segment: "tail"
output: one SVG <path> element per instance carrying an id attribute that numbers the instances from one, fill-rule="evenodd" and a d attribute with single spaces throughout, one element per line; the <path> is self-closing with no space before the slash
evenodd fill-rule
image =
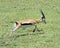
<path id="1" fill-rule="evenodd" d="M 42 10 L 41 11 L 41 15 L 42 13 L 41 17 L 42 21 L 46 24 L 46 21 L 45 16 Z"/>

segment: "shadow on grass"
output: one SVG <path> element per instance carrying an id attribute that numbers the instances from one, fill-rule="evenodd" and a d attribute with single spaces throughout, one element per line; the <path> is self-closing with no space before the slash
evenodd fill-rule
<path id="1" fill-rule="evenodd" d="M 11 38 L 14 38 L 14 40 L 22 36 L 34 35 L 43 34 L 45 33 L 43 32 L 34 32 L 31 34 L 27 33 L 27 34 L 15 35 Z"/>
<path id="2" fill-rule="evenodd" d="M 31 35 L 35 35 L 44 34 L 43 30 L 42 32 L 38 32 L 26 33 L 18 35 L 14 35 L 9 38 L 5 37 L 7 38 L 3 37 L 1 37 L 0 40 L 0 46 L 11 46 L 11 45 L 10 41 L 15 40 L 20 37 L 28 36 Z M 15 43 L 14 46 L 17 46 Z"/>

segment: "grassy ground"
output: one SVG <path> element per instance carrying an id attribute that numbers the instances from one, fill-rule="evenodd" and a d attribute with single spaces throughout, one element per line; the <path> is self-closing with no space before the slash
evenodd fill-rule
<path id="1" fill-rule="evenodd" d="M 0 48 L 60 48 L 60 0 L 0 0 Z M 19 29 L 13 33 L 14 39 L 13 37 L 11 38 L 7 38 L 9 37 L 5 34 L 9 32 L 12 27 L 14 22 L 18 20 L 21 20 L 29 18 L 39 18 L 41 14 L 40 12 L 41 8 L 44 12 L 46 17 L 47 24 L 42 24 L 44 23 L 38 24 L 38 28 L 40 29 L 44 29 L 42 30 L 44 31 L 38 32 L 37 31 L 33 33 L 32 31 L 29 31 L 33 29 L 30 29 L 35 27 L 31 26 L 33 27 L 28 27 L 27 29 L 23 30 L 24 29 Z"/>

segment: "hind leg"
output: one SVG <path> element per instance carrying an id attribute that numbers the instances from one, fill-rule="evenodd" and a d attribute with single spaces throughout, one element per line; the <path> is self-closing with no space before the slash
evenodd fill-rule
<path id="1" fill-rule="evenodd" d="M 19 23 L 17 26 L 15 22 L 14 25 L 12 29 L 9 31 L 13 32 L 18 29 L 21 25 Z"/>
<path id="2" fill-rule="evenodd" d="M 10 30 L 8 35 L 11 36 L 12 36 L 13 32 L 13 31 L 16 27 L 17 26 L 15 22 L 14 24 L 11 30 Z"/>
<path id="3" fill-rule="evenodd" d="M 14 25 L 12 29 L 10 31 L 10 35 L 8 36 L 11 36 L 14 31 L 18 29 L 21 25 L 19 23 L 17 26 L 15 22 Z"/>
<path id="4" fill-rule="evenodd" d="M 13 28 L 9 31 L 12 32 L 15 27 L 16 29 L 17 24 L 16 26 L 16 23 L 14 23 Z"/>

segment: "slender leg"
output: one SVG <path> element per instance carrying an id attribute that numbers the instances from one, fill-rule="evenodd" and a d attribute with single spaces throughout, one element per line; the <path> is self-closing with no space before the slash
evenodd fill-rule
<path id="1" fill-rule="evenodd" d="M 37 27 L 37 31 L 40 32 L 40 31 Z"/>
<path id="2" fill-rule="evenodd" d="M 36 25 L 36 27 L 38 29 L 36 29 L 39 33 L 40 31 Z"/>
<path id="3" fill-rule="evenodd" d="M 35 27 L 33 31 L 34 33 L 37 28 L 37 25 L 35 25 Z"/>
<path id="4" fill-rule="evenodd" d="M 35 25 L 35 27 L 33 31 L 34 33 L 37 29 L 38 33 L 40 31 L 37 27 L 37 25 Z"/>
<path id="5" fill-rule="evenodd" d="M 10 30 L 10 32 L 9 36 L 12 36 L 12 33 L 20 27 L 22 25 L 18 24 L 19 25 L 14 24 L 14 26 L 12 30 Z"/>
<path id="6" fill-rule="evenodd" d="M 17 25 L 16 27 L 11 30 L 11 32 L 13 32 L 19 28 L 20 26 L 21 25 Z"/>
<path id="7" fill-rule="evenodd" d="M 16 28 L 17 24 L 16 26 L 16 23 L 14 23 L 13 27 L 10 31 L 11 33 L 13 29 Z"/>

